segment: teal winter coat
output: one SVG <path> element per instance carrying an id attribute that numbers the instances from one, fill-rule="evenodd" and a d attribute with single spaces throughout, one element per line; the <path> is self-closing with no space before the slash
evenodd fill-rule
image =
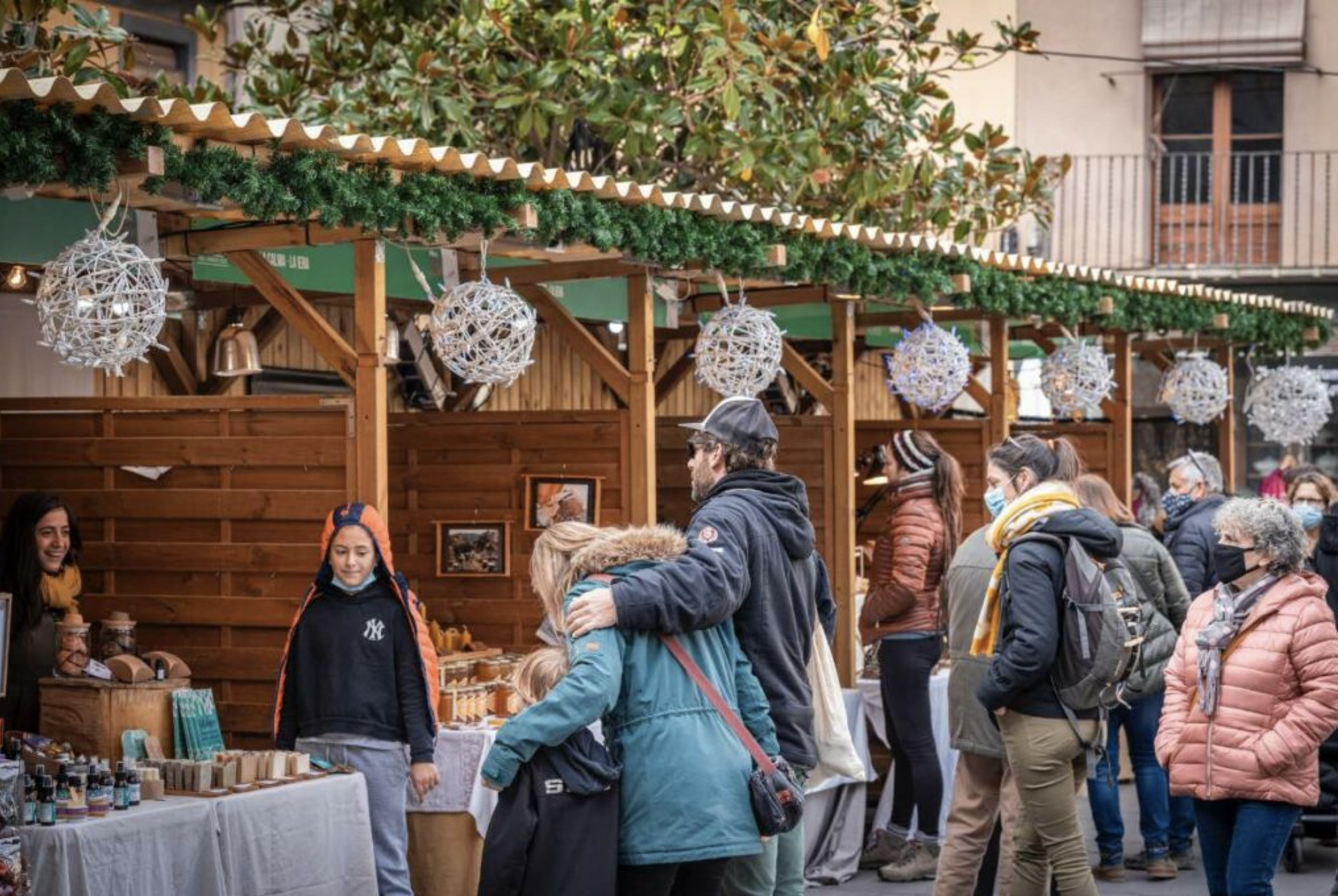
<path id="1" fill-rule="evenodd" d="M 480 772 L 485 781 L 504 788 L 541 746 L 554 746 L 596 720 L 602 719 L 605 741 L 614 759 L 622 764 L 619 863 L 629 865 L 675 863 L 757 854 L 762 848 L 750 805 L 747 780 L 754 766 L 750 755 L 656 634 L 609 628 L 569 641 L 570 671 L 542 701 L 523 710 L 501 728 Z M 767 700 L 737 640 L 730 620 L 710 628 L 676 636 L 768 754 L 776 756 L 779 750 Z M 579 571 L 624 575 L 684 553 L 685 540 L 668 526 L 612 531 L 573 558 Z M 564 612 L 576 597 L 602 584 L 588 579 L 579 581 L 565 597 Z"/>

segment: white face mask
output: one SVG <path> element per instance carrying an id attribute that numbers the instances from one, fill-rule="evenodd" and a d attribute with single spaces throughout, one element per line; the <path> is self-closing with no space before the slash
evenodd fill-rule
<path id="1" fill-rule="evenodd" d="M 1008 503 L 1003 491 L 1002 487 L 997 486 L 987 490 L 984 494 L 983 499 L 985 507 L 990 514 L 991 518 L 998 518 L 1006 508 Z"/>

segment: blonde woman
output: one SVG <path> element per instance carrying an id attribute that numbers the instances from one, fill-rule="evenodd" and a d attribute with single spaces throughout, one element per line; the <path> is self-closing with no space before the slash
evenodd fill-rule
<path id="1" fill-rule="evenodd" d="M 542 746 L 559 743 L 601 717 L 609 751 L 622 764 L 618 891 L 627 894 L 711 896 L 719 891 L 730 858 L 758 854 L 762 847 L 747 792 L 752 761 L 745 748 L 656 634 L 605 627 L 566 641 L 571 670 L 543 699 L 521 712 L 501 729 L 481 771 L 485 784 L 500 789 L 510 786 L 518 770 Z M 565 611 L 578 596 L 604 583 L 585 577 L 602 571 L 616 578 L 680 556 L 687 550 L 683 535 L 670 527 L 600 529 L 575 521 L 549 527 L 536 541 L 531 559 L 531 581 L 555 630 L 566 633 Z M 675 636 L 770 756 L 780 752 L 766 697 L 736 639 L 730 620 L 710 628 Z"/>

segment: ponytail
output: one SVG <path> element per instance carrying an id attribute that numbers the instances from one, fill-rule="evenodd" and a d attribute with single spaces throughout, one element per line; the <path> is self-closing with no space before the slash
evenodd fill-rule
<path id="1" fill-rule="evenodd" d="M 1071 441 L 1063 437 L 1043 439 L 1031 433 L 1017 436 L 1011 436 L 990 450 L 987 460 L 1011 476 L 1015 476 L 1025 470 L 1030 470 L 1038 482 L 1057 481 L 1071 486 L 1084 471 L 1081 458 Z"/>

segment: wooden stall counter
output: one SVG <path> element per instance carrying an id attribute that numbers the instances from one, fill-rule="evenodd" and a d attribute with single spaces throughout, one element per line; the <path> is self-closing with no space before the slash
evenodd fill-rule
<path id="1" fill-rule="evenodd" d="M 88 678 L 47 678 L 40 681 L 40 713 L 42 734 L 60 741 L 68 741 L 77 753 L 117 759 L 122 758 L 121 733 L 128 729 L 142 729 L 165 745 L 171 744 L 173 731 L 172 692 L 190 687 L 190 679 L 156 680 L 132 684 Z"/>

